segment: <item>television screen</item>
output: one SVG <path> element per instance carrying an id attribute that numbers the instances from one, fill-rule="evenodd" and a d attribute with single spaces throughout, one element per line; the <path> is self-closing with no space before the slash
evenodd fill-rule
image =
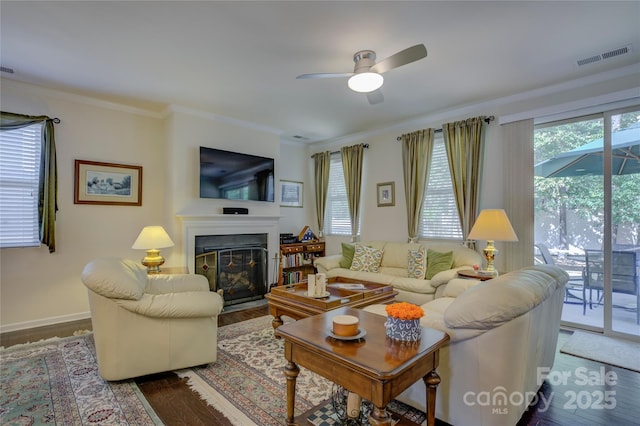
<path id="1" fill-rule="evenodd" d="M 274 201 L 274 159 L 205 147 L 200 147 L 200 198 L 206 198 L 227 199 L 231 200 Z"/>

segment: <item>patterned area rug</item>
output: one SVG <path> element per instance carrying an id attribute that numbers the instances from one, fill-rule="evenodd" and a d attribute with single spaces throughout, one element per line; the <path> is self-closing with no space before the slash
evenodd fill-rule
<path id="1" fill-rule="evenodd" d="M 106 382 L 99 377 L 95 356 L 95 348 L 92 333 L 79 336 L 61 339 L 52 339 L 36 343 L 12 347 L 0 351 L 0 376 L 2 380 L 0 391 L 0 423 L 4 425 L 42 425 L 46 424 L 67 425 L 93 424 L 112 425 L 158 425 L 163 424 L 148 405 L 134 381 Z"/>
<path id="2" fill-rule="evenodd" d="M 597 334 L 578 331 L 575 331 L 561 349 L 561 352 L 580 357 L 620 367 L 638 372 L 640 372 L 640 344 L 626 340 L 608 337 Z"/>
<path id="3" fill-rule="evenodd" d="M 218 359 L 216 363 L 179 372 L 182 377 L 187 377 L 192 388 L 217 409 L 225 414 L 235 424 L 240 425 L 281 426 L 286 420 L 286 380 L 282 371 L 285 365 L 283 340 L 274 338 L 271 315 L 240 323 L 236 328 L 224 327 L 219 330 Z M 306 412 L 325 401 L 330 400 L 332 393 L 335 389 L 333 383 L 301 367 L 296 383 L 296 415 Z M 394 419 L 401 417 L 419 424 L 426 420 L 424 413 L 394 400 L 388 407 Z M 337 418 L 329 403 L 321 410 L 323 418 Z M 340 424 L 334 421 L 322 425 Z"/>
<path id="4" fill-rule="evenodd" d="M 49 340 L 0 350 L 0 375 L 2 379 L 0 394 L 0 425 L 42 424 L 71 425 L 85 424 L 116 425 L 163 425 L 149 405 L 133 380 L 106 382 L 99 377 L 95 356 L 95 348 L 92 333 L 74 337 Z M 284 424 L 286 417 L 286 385 L 282 370 L 285 364 L 283 340 L 274 338 L 270 315 L 219 328 L 218 347 L 218 361 L 211 365 L 176 371 L 179 376 L 187 378 L 189 386 L 207 402 L 225 415 L 236 426 L 267 426 Z M 315 406 L 330 399 L 334 388 L 332 383 L 302 367 L 297 379 L 296 415 L 306 412 Z M 419 424 L 425 420 L 424 413 L 395 401 L 388 407 L 394 419 L 401 417 Z M 331 404 L 325 404 L 318 415 L 331 421 L 317 424 L 321 425 L 338 424 Z"/>

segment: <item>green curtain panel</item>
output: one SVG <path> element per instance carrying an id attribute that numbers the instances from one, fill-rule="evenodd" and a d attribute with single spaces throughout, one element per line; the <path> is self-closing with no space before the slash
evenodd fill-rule
<path id="1" fill-rule="evenodd" d="M 350 216 L 352 233 L 351 238 L 351 242 L 357 241 L 359 233 L 359 227 L 360 205 L 364 145 L 360 144 L 341 148 L 341 155 L 348 203 Z"/>
<path id="2" fill-rule="evenodd" d="M 464 240 L 466 240 L 469 233 L 474 224 L 478 206 L 482 169 L 482 159 L 484 147 L 484 124 L 485 116 L 449 123 L 445 123 L 442 127 L 456 203 Z"/>
<path id="3" fill-rule="evenodd" d="M 323 238 L 324 232 L 324 218 L 328 188 L 330 167 L 330 152 L 328 151 L 317 153 L 312 156 L 314 163 L 314 174 L 315 190 L 316 212 L 319 232 L 318 236 Z"/>
<path id="4" fill-rule="evenodd" d="M 425 191 L 427 186 L 433 147 L 434 129 L 425 129 L 402 135 L 402 149 L 403 171 L 407 216 L 408 238 L 408 242 L 417 242 L 421 212 L 423 207 Z"/>
<path id="5" fill-rule="evenodd" d="M 46 116 L 30 116 L 5 112 L 0 112 L 0 130 L 13 130 L 39 123 L 43 123 L 41 142 L 40 176 L 39 181 L 38 216 L 40 242 L 48 247 L 51 254 L 56 251 L 55 236 L 55 217 L 58 210 L 57 196 L 58 188 L 57 166 L 54 131 L 54 123 L 59 120 L 50 118 Z"/>

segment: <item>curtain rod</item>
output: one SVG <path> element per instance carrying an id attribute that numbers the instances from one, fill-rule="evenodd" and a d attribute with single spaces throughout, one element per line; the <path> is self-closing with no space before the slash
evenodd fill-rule
<path id="1" fill-rule="evenodd" d="M 495 120 L 495 116 L 492 115 L 492 116 L 484 118 L 484 120 L 488 125 L 491 121 Z M 440 129 L 436 129 L 435 128 L 434 133 L 442 133 L 443 129 L 441 128 Z M 397 141 L 401 141 L 402 139 L 402 137 L 400 135 L 398 138 L 397 136 Z"/>
<path id="2" fill-rule="evenodd" d="M 56 118 L 50 119 L 54 122 L 52 123 L 59 124 L 61 122 L 59 118 L 55 117 Z"/>
<path id="3" fill-rule="evenodd" d="M 329 153 L 331 154 L 329 155 L 333 155 L 338 154 L 342 151 L 333 151 Z M 369 144 L 367 143 L 363 144 L 362 145 L 364 149 L 368 149 L 369 148 Z M 313 158 L 313 155 L 310 157 Z"/>

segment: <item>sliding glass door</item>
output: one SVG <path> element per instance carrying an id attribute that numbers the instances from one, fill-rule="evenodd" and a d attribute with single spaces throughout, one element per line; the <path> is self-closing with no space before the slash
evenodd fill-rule
<path id="1" fill-rule="evenodd" d="M 638 313 L 640 258 L 640 108 L 628 109 L 537 126 L 534 134 L 535 178 L 535 229 L 536 261 L 540 263 L 554 263 L 566 270 L 571 277 L 566 290 L 562 318 L 565 323 L 576 327 L 603 331 L 608 334 L 619 333 L 640 336 L 640 317 Z"/>

